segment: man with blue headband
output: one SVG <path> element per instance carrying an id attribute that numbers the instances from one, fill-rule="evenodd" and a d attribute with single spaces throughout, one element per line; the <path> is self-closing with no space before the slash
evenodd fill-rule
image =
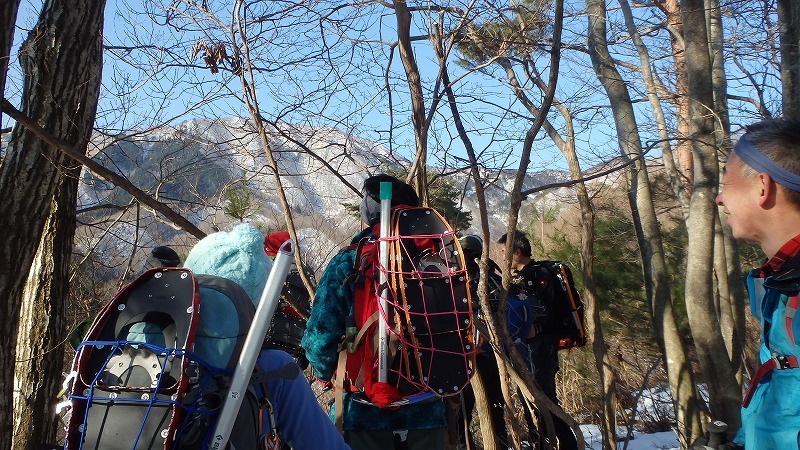
<path id="1" fill-rule="evenodd" d="M 768 260 L 761 267 L 751 270 L 746 277 L 751 312 L 760 325 L 759 367 L 752 377 L 742 403 L 742 426 L 734 440 L 749 450 L 780 449 L 800 449 L 800 371 L 798 365 L 800 334 L 800 318 L 793 320 L 798 304 L 798 291 L 800 287 L 800 122 L 789 119 L 770 119 L 749 126 L 732 151 L 724 167 L 721 190 L 715 201 L 722 207 L 735 238 L 759 243 Z"/>

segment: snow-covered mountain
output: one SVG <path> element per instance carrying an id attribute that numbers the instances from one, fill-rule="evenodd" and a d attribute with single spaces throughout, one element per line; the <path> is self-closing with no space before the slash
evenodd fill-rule
<path id="1" fill-rule="evenodd" d="M 169 204 L 205 230 L 223 229 L 236 220 L 224 214 L 223 210 L 232 188 L 247 192 L 254 207 L 247 220 L 261 225 L 265 229 L 284 228 L 275 178 L 268 168 L 267 158 L 259 137 L 248 120 L 239 117 L 215 120 L 191 120 L 175 126 L 134 133 L 111 140 L 106 137 L 95 141 L 99 150 L 92 156 L 96 161 L 126 176 L 136 185 Z M 337 129 L 315 129 L 283 125 L 268 130 L 268 140 L 281 174 L 280 180 L 306 248 L 314 246 L 319 259 L 325 259 L 357 230 L 358 222 L 345 205 L 359 203 L 357 190 L 366 176 L 409 165 L 408 160 L 389 151 L 385 146 L 349 135 Z M 115 209 L 129 204 L 131 196 L 85 172 L 81 184 L 79 209 L 90 210 L 94 221 L 117 214 Z M 508 196 L 515 174 L 511 172 L 487 172 L 486 177 L 496 181 L 487 193 L 490 229 L 498 233 L 505 228 Z M 137 245 L 142 246 L 172 241 L 180 234 L 162 222 L 145 220 L 147 231 L 140 236 Z M 479 215 L 469 173 L 465 171 L 447 177 L 464 194 L 463 205 L 474 213 L 472 230 L 477 230 Z M 567 173 L 550 170 L 526 176 L 525 189 L 567 180 Z M 555 202 L 572 201 L 572 189 L 559 188 L 536 194 L 540 198 L 550 198 Z M 102 205 L 115 205 L 115 207 L 94 209 Z"/>

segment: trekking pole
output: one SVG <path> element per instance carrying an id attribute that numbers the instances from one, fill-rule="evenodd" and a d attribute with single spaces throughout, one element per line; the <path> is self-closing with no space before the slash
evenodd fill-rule
<path id="1" fill-rule="evenodd" d="M 225 448 L 229 439 L 243 399 L 249 385 L 257 359 L 277 305 L 283 284 L 293 259 L 294 247 L 292 240 L 287 240 L 281 246 L 275 259 L 260 299 L 249 331 L 245 339 L 241 353 L 233 374 L 230 388 L 226 397 L 208 449 L 221 450 Z"/>
<path id="2" fill-rule="evenodd" d="M 379 298 L 381 314 L 386 314 L 386 317 L 381 317 L 379 321 L 379 344 L 378 367 L 378 382 L 387 383 L 387 359 L 388 347 L 387 322 L 388 318 L 387 305 L 387 297 L 388 283 L 386 271 L 388 267 L 388 243 L 386 239 L 389 235 L 391 208 L 392 184 L 389 182 L 381 182 L 379 194 L 380 204 L 380 230 L 379 253 L 380 260 L 379 281 Z"/>

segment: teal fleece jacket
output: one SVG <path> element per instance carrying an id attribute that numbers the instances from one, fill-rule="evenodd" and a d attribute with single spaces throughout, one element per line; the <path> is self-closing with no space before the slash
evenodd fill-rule
<path id="1" fill-rule="evenodd" d="M 322 380 L 329 381 L 333 375 L 338 359 L 337 348 L 345 333 L 345 320 L 353 312 L 354 285 L 347 280 L 353 269 L 356 252 L 354 248 L 345 248 L 336 254 L 325 268 L 316 292 L 311 312 L 301 344 L 306 352 L 306 356 L 317 377 Z M 395 410 L 383 409 L 353 401 L 350 394 L 346 394 L 343 405 L 343 428 L 348 431 L 363 430 L 389 430 L 445 428 L 445 415 L 444 402 L 440 399 L 428 402 L 403 406 Z M 356 234 L 350 245 L 356 245 L 362 238 L 370 236 L 372 230 L 368 229 Z"/>
<path id="2" fill-rule="evenodd" d="M 734 441 L 744 445 L 745 450 L 800 449 L 800 368 L 775 370 L 762 378 L 756 387 L 749 405 L 741 409 L 741 427 Z M 798 343 L 800 336 L 800 320 L 787 306 L 788 299 L 800 291 L 800 254 L 785 262 L 780 270 L 764 279 L 759 277 L 759 269 L 751 270 L 746 277 L 751 313 L 760 323 L 759 362 L 763 364 L 774 356 L 794 356 L 800 358 Z M 795 317 L 790 320 L 787 329 L 787 317 Z"/>

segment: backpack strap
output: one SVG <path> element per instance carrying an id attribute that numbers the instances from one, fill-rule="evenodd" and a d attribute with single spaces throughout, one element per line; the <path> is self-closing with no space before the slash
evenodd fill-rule
<path id="1" fill-rule="evenodd" d="M 356 334 L 351 334 L 350 329 L 344 339 L 340 344 L 338 349 L 339 353 L 343 352 L 354 353 L 359 346 L 364 335 L 371 325 L 373 325 L 378 319 L 380 315 L 380 311 L 375 311 L 366 321 L 361 328 Z M 355 329 L 354 324 L 351 329 Z"/>
<path id="2" fill-rule="evenodd" d="M 343 435 L 343 402 L 346 364 L 347 358 L 347 354 L 344 350 L 339 353 L 337 368 L 333 378 L 335 403 L 334 419 L 334 423 L 338 431 Z"/>
<path id="3" fill-rule="evenodd" d="M 355 255 L 353 265 L 351 268 L 350 274 L 346 277 L 343 283 L 348 283 L 356 286 L 360 283 L 364 282 L 364 273 L 367 269 L 364 265 L 364 258 L 363 249 L 365 245 L 371 242 L 376 242 L 368 236 L 364 236 L 357 244 L 347 246 L 342 250 L 355 250 Z"/>
<path id="4" fill-rule="evenodd" d="M 349 388 L 349 380 L 347 380 L 345 375 L 346 371 L 348 354 L 354 352 L 359 346 L 367 330 L 379 319 L 380 315 L 379 311 L 375 311 L 367 320 L 355 336 L 351 339 L 346 337 L 339 347 L 339 355 L 336 372 L 333 379 L 335 400 L 334 422 L 339 432 L 343 432 L 342 414 L 343 402 L 343 396 L 346 391 L 345 387 Z M 362 367 L 357 377 L 357 384 L 363 381 L 363 377 L 364 367 Z"/>
<path id="5" fill-rule="evenodd" d="M 742 401 L 741 406 L 745 408 L 749 405 L 756 388 L 763 377 L 774 370 L 795 369 L 799 368 L 797 356 L 774 356 L 762 364 L 761 364 L 751 379 L 750 383 Z"/>
<path id="6" fill-rule="evenodd" d="M 556 277 L 560 283 L 570 302 L 570 311 L 572 319 L 576 325 L 578 332 L 578 338 L 581 345 L 585 344 L 586 340 L 586 336 L 580 315 L 578 313 L 578 301 L 576 301 L 572 288 L 569 283 L 569 277 L 564 264 L 559 263 L 557 264 L 558 270 Z M 559 349 L 563 347 L 568 347 L 565 342 L 559 342 Z"/>

